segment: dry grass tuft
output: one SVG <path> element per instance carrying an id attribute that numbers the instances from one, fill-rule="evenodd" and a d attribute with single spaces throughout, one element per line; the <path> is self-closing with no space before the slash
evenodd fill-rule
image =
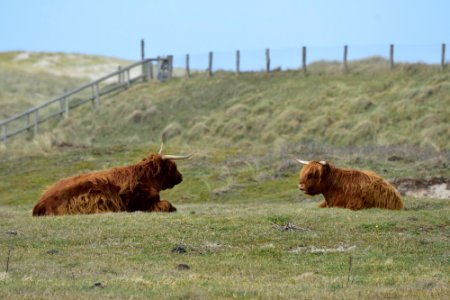
<path id="1" fill-rule="evenodd" d="M 180 124 L 176 122 L 172 122 L 163 129 L 161 133 L 163 143 L 175 137 L 180 135 L 182 132 L 182 128 Z"/>

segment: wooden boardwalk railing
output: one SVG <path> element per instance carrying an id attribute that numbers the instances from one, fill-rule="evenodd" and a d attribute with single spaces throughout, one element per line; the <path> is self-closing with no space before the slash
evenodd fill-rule
<path id="1" fill-rule="evenodd" d="M 40 131 L 38 125 L 56 117 L 68 117 L 72 109 L 88 102 L 92 102 L 95 108 L 100 108 L 100 97 L 120 89 L 126 89 L 132 84 L 141 80 L 145 81 L 155 79 L 163 81 L 172 77 L 172 56 L 167 57 L 162 57 L 145 59 L 125 67 L 121 67 L 116 71 L 92 82 L 79 87 L 47 102 L 41 105 L 31 108 L 24 112 L 16 115 L 0 122 L 0 140 L 4 142 L 9 138 L 26 131 L 36 134 Z"/>

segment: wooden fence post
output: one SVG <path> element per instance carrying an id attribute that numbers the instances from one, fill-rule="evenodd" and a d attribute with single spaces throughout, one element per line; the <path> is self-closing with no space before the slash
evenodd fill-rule
<path id="1" fill-rule="evenodd" d="M 149 74 L 150 80 L 151 80 L 155 79 L 154 74 L 154 69 L 153 62 L 151 61 L 149 61 L 149 66 L 148 64 L 149 70 Z"/>
<path id="2" fill-rule="evenodd" d="M 144 39 L 141 39 L 141 61 L 143 62 L 145 59 L 145 44 Z M 143 82 L 147 81 L 148 79 L 146 75 L 147 74 L 146 69 L 146 64 L 142 63 L 142 73 L 141 73 L 143 76 Z"/>
<path id="3" fill-rule="evenodd" d="M 307 56 L 307 50 L 306 46 L 303 46 L 302 49 L 302 68 L 304 73 L 306 74 L 307 70 L 306 62 Z"/>
<path id="4" fill-rule="evenodd" d="M 7 138 L 7 124 L 3 124 L 2 127 L 2 142 L 6 142 Z"/>
<path id="5" fill-rule="evenodd" d="M 67 100 L 68 100 L 66 96 L 64 96 L 67 92 L 67 90 L 65 88 L 63 91 L 63 98 L 62 96 L 59 100 L 60 106 L 60 115 L 66 118 L 68 117 L 66 108 L 66 104 Z"/>
<path id="6" fill-rule="evenodd" d="M 34 127 L 34 133 L 35 137 L 37 135 L 39 130 L 38 131 L 39 117 L 39 110 L 36 110 L 35 113 L 35 118 L 34 122 L 35 120 Z"/>
<path id="7" fill-rule="evenodd" d="M 344 47 L 344 56 L 343 60 L 344 72 L 347 73 L 348 71 L 347 59 L 348 51 L 348 47 L 346 44 Z"/>
<path id="8" fill-rule="evenodd" d="M 168 66 L 168 79 L 171 79 L 172 78 L 173 68 L 173 55 L 169 55 L 167 56 Z"/>
<path id="9" fill-rule="evenodd" d="M 446 44 L 444 43 L 442 44 L 441 55 L 441 69 L 444 70 L 445 68 L 445 60 Z"/>
<path id="10" fill-rule="evenodd" d="M 153 80 L 153 64 L 151 60 L 150 59 L 147 63 L 147 67 L 148 77 L 150 80 Z"/>
<path id="11" fill-rule="evenodd" d="M 162 60 L 161 56 L 157 56 L 156 71 L 156 79 L 158 80 L 162 80 L 160 79 L 161 77 L 161 69 L 163 62 L 162 64 Z"/>
<path id="12" fill-rule="evenodd" d="M 97 94 L 96 101 L 96 108 L 97 110 L 100 106 L 100 88 L 98 82 L 96 85 L 96 96 Z"/>
<path id="13" fill-rule="evenodd" d="M 239 75 L 240 73 L 240 52 L 238 49 L 236 52 L 236 74 Z"/>
<path id="14" fill-rule="evenodd" d="M 69 117 L 69 101 L 68 97 L 65 97 L 64 100 L 65 108 L 64 113 L 64 117 L 67 118 Z"/>
<path id="15" fill-rule="evenodd" d="M 95 86 L 93 85 L 90 86 L 91 90 L 91 99 L 92 97 L 91 102 L 93 106 L 94 104 L 94 100 L 96 97 L 96 93 Z"/>
<path id="16" fill-rule="evenodd" d="M 142 61 L 142 71 L 143 81 L 145 82 L 149 80 L 149 67 L 148 62 L 146 62 Z"/>
<path id="17" fill-rule="evenodd" d="M 122 71 L 121 73 L 122 67 L 120 66 L 118 66 L 118 73 L 119 71 L 118 76 L 118 83 L 119 85 L 122 84 L 123 80 L 122 79 Z"/>
<path id="18" fill-rule="evenodd" d="M 68 97 L 61 97 L 59 103 L 60 101 L 60 113 L 64 118 L 68 118 L 69 112 L 68 101 Z"/>
<path id="19" fill-rule="evenodd" d="M 27 113 L 27 131 L 30 132 L 31 128 L 31 118 L 30 113 Z"/>
<path id="20" fill-rule="evenodd" d="M 268 48 L 267 47 L 265 52 L 266 60 L 266 73 L 269 73 L 270 71 L 270 49 Z"/>
<path id="21" fill-rule="evenodd" d="M 95 109 L 98 109 L 100 105 L 100 100 L 99 85 L 98 83 L 94 83 L 96 84 L 92 85 L 93 97 L 94 97 L 93 102 Z"/>
<path id="22" fill-rule="evenodd" d="M 390 69 L 393 70 L 394 68 L 394 44 L 391 44 L 390 47 Z"/>
<path id="23" fill-rule="evenodd" d="M 190 59 L 189 54 L 186 54 L 186 70 L 185 72 L 187 77 L 190 78 Z"/>
<path id="24" fill-rule="evenodd" d="M 214 74 L 212 72 L 213 60 L 213 52 L 209 52 L 208 70 L 209 77 L 210 77 Z"/>
<path id="25" fill-rule="evenodd" d="M 64 105 L 65 97 L 61 97 L 59 100 L 60 108 L 60 115 L 62 116 L 64 115 L 65 103 Z M 65 94 L 65 90 L 64 89 L 63 95 Z"/>

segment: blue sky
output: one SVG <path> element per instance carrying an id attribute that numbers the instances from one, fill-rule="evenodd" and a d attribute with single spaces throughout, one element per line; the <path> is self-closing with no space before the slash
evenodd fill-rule
<path id="1" fill-rule="evenodd" d="M 163 0 L 155 1 L 133 0 L 122 1 L 110 0 L 0 0 L 0 52 L 17 50 L 32 51 L 78 53 L 110 56 L 134 60 L 140 59 L 140 40 L 145 39 L 147 57 L 168 54 L 183 55 L 187 53 L 198 54 L 210 51 L 230 53 L 238 49 L 263 52 L 264 48 L 279 49 L 300 48 L 304 45 L 322 50 L 339 48 L 348 43 L 350 51 L 358 47 L 367 49 L 386 48 L 391 43 L 402 46 L 409 51 L 439 51 L 442 43 L 450 44 L 450 0 L 309 0 L 230 0 L 222 1 L 200 0 Z M 450 57 L 450 46 L 447 52 Z"/>

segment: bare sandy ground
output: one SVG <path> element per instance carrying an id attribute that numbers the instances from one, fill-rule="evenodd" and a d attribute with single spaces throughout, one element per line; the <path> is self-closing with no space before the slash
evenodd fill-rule
<path id="1" fill-rule="evenodd" d="M 409 178 L 397 179 L 393 183 L 397 188 L 402 195 L 420 198 L 426 197 L 430 198 L 445 199 L 450 199 L 450 179 L 442 177 L 432 177 L 434 178 L 422 179 L 413 179 Z"/>

